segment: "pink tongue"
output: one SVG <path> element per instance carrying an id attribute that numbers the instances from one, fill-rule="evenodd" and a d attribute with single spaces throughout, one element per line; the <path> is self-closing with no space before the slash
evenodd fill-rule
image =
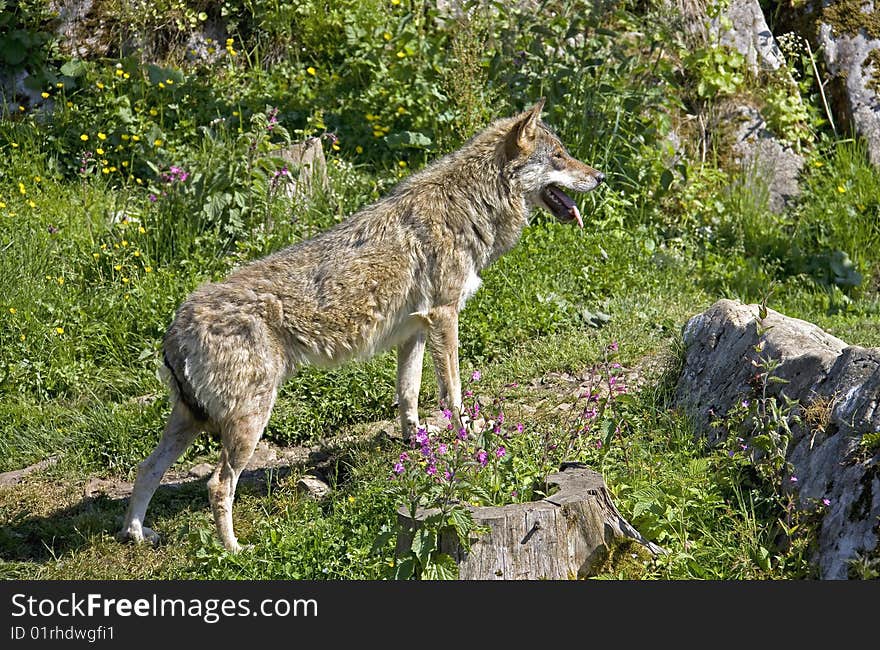
<path id="1" fill-rule="evenodd" d="M 568 212 L 568 216 L 577 221 L 580 228 L 584 227 L 581 215 L 575 203 L 564 192 L 553 186 L 547 188 L 548 193 L 549 192 L 562 203 Z"/>

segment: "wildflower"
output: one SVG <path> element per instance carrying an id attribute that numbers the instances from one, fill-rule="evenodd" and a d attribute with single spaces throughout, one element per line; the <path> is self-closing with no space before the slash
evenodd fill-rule
<path id="1" fill-rule="evenodd" d="M 102 169 L 102 173 L 104 174 L 108 174 L 110 173 L 110 169 L 107 167 L 103 167 Z"/>
<path id="2" fill-rule="evenodd" d="M 146 273 L 151 273 L 153 270 L 154 269 L 150 266 L 146 266 L 144 270 L 145 270 Z"/>
<path id="3" fill-rule="evenodd" d="M 80 136 L 80 140 L 84 142 L 88 141 L 89 140 L 89 136 L 86 134 L 81 134 Z"/>
<path id="4" fill-rule="evenodd" d="M 741 405 L 744 408 L 748 408 L 750 404 L 749 400 L 745 399 L 746 400 L 742 400 Z"/>
<path id="5" fill-rule="evenodd" d="M 517 423 L 515 426 L 515 428 L 518 433 L 522 433 L 524 429 L 524 425 L 521 423 Z"/>
<path id="6" fill-rule="evenodd" d="M 422 446 L 427 445 L 429 440 L 426 429 L 420 427 L 417 432 L 415 437 L 415 441 L 418 445 Z"/>
<path id="7" fill-rule="evenodd" d="M 398 163 L 398 166 L 402 168 L 404 168 L 408 165 L 407 164 L 404 160 L 400 160 Z"/>
<path id="8" fill-rule="evenodd" d="M 155 139 L 153 143 L 154 146 L 158 147 L 162 146 L 163 142 L 161 139 Z"/>
<path id="9" fill-rule="evenodd" d="M 437 448 L 437 454 L 442 455 L 446 454 L 448 450 L 448 446 L 444 443 L 440 443 Z"/>
<path id="10" fill-rule="evenodd" d="M 428 465 L 426 469 L 426 473 L 431 476 L 432 476 L 436 475 L 437 471 L 436 464 L 435 466 L 433 463 Z"/>
<path id="11" fill-rule="evenodd" d="M 399 461 L 401 462 L 405 462 L 410 460 L 409 456 L 406 452 L 402 452 L 399 456 Z"/>
<path id="12" fill-rule="evenodd" d="M 6 203 L 1 201 L 0 202 L 0 209 L 5 208 L 6 208 Z"/>
<path id="13" fill-rule="evenodd" d="M 98 132 L 97 136 L 99 140 L 106 140 L 107 137 L 105 133 L 99 132 Z"/>
<path id="14" fill-rule="evenodd" d="M 452 480 L 454 476 L 451 470 L 447 469 L 444 473 L 444 478 L 448 481 L 452 481 Z"/>
<path id="15" fill-rule="evenodd" d="M 140 253 L 141 254 L 139 250 L 135 250 L 133 254 L 136 257 L 140 257 Z"/>
<path id="16" fill-rule="evenodd" d="M 138 229 L 139 234 L 144 234 L 146 233 L 146 229 L 142 226 L 139 226 Z"/>
<path id="17" fill-rule="evenodd" d="M 97 88 L 102 90 L 105 87 L 103 83 L 101 82 L 97 82 L 96 84 Z"/>
<path id="18" fill-rule="evenodd" d="M 129 278 L 125 277 L 124 276 L 121 280 L 123 284 L 127 284 L 129 282 Z"/>
<path id="19" fill-rule="evenodd" d="M 11 144 L 12 148 L 18 148 L 18 143 L 14 142 L 13 142 L 9 144 Z"/>
<path id="20" fill-rule="evenodd" d="M 128 79 L 130 78 L 130 74 L 126 72 L 122 74 L 124 79 Z"/>
<path id="21" fill-rule="evenodd" d="M 58 335 L 60 335 L 64 334 L 64 328 L 59 326 L 60 327 L 56 327 L 55 330 Z"/>
<path id="22" fill-rule="evenodd" d="M 17 312 L 16 308 L 12 307 L 10 307 L 9 309 L 9 313 L 14 316 Z"/>
<path id="23" fill-rule="evenodd" d="M 364 152 L 363 147 L 359 145 L 358 144 L 355 148 L 356 153 L 361 154 Z"/>
<path id="24" fill-rule="evenodd" d="M 402 51 L 398 51 L 396 54 L 397 57 L 403 59 L 401 58 L 405 58 L 406 54 Z"/>
<path id="25" fill-rule="evenodd" d="M 391 0 L 391 4 L 395 6 L 400 5 L 401 1 L 402 0 Z"/>
<path id="26" fill-rule="evenodd" d="M 619 351 L 618 350 L 618 343 L 614 340 L 610 345 L 609 347 L 610 351 L 615 352 Z"/>
<path id="27" fill-rule="evenodd" d="M 458 439 L 462 440 L 463 441 L 467 439 L 468 438 L 468 434 L 466 429 L 464 428 L 460 428 L 458 432 Z"/>
<path id="28" fill-rule="evenodd" d="M 18 185 L 20 194 L 25 195 L 26 193 L 26 189 L 23 183 L 19 181 Z"/>
<path id="29" fill-rule="evenodd" d="M 316 76 L 316 70 L 314 67 L 310 66 L 306 70 L 309 75 Z"/>
<path id="30" fill-rule="evenodd" d="M 348 502 L 350 503 L 354 503 L 355 501 L 355 497 L 351 495 L 349 495 L 348 498 Z"/>
<path id="31" fill-rule="evenodd" d="M 163 82 L 159 82 L 158 85 L 158 86 L 160 89 L 164 89 L 165 88 L 165 84 Z"/>
<path id="32" fill-rule="evenodd" d="M 398 115 L 402 115 L 406 113 L 406 109 L 402 106 L 398 106 L 398 107 L 396 110 L 396 111 Z"/>
<path id="33" fill-rule="evenodd" d="M 56 85 L 57 88 L 63 88 L 64 86 L 63 82 L 57 82 Z"/>
<path id="34" fill-rule="evenodd" d="M 840 185 L 838 185 L 837 190 L 840 193 L 844 193 L 846 192 L 846 188 L 844 186 Z"/>
<path id="35" fill-rule="evenodd" d="M 496 458 L 502 458 L 506 453 L 506 449 L 504 446 L 500 446 L 495 450 L 495 454 Z"/>
<path id="36" fill-rule="evenodd" d="M 790 478 L 790 482 L 794 483 L 798 482 L 798 478 L 795 476 L 791 476 Z"/>
<path id="37" fill-rule="evenodd" d="M 479 463 L 481 467 L 485 467 L 488 463 L 488 453 L 484 450 L 480 450 L 477 455 L 476 458 Z"/>
<path id="38" fill-rule="evenodd" d="M 393 471 L 395 475 L 399 475 L 403 473 L 404 469 L 404 465 L 399 462 L 394 465 L 392 472 Z"/>
<path id="39" fill-rule="evenodd" d="M 155 203 L 158 199 L 158 197 L 154 194 L 150 194 L 148 198 L 149 198 L 150 202 Z"/>
<path id="40" fill-rule="evenodd" d="M 41 96 L 44 99 L 48 99 L 50 95 L 49 94 L 48 92 L 43 92 L 42 91 Z"/>
<path id="41" fill-rule="evenodd" d="M 392 34 L 388 32 L 384 32 L 383 35 L 384 40 L 386 41 L 390 41 L 392 37 Z"/>
<path id="42" fill-rule="evenodd" d="M 59 276 L 59 277 L 56 278 L 57 283 L 61 286 L 63 286 L 65 281 L 64 282 L 64 278 Z"/>
<path id="43" fill-rule="evenodd" d="M 131 139 L 134 142 L 138 142 L 140 139 L 141 138 L 137 135 L 133 135 L 132 134 Z"/>
<path id="44" fill-rule="evenodd" d="M 831 501 L 827 498 L 823 498 L 822 501 L 823 505 L 825 506 L 829 506 L 831 505 Z"/>
<path id="45" fill-rule="evenodd" d="M 118 264 L 114 266 L 114 270 L 119 271 L 123 270 L 122 269 L 122 265 Z"/>
<path id="46" fill-rule="evenodd" d="M 99 155 L 104 155 L 105 151 L 101 148 L 97 148 L 95 152 Z"/>
<path id="47" fill-rule="evenodd" d="M 100 257 L 100 253 L 95 252 L 94 254 L 93 252 L 93 258 L 95 259 L 99 259 Z"/>
<path id="48" fill-rule="evenodd" d="M 479 370 L 475 370 L 472 374 L 471 377 L 471 381 L 475 382 L 480 380 L 481 378 L 481 373 Z"/>
<path id="49" fill-rule="evenodd" d="M 173 85 L 174 81 L 171 79 L 166 79 L 165 82 L 168 85 Z"/>

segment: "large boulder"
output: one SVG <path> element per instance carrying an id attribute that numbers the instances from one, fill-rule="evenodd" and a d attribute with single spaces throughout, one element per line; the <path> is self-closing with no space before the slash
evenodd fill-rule
<path id="1" fill-rule="evenodd" d="M 768 395 L 782 399 L 782 395 L 797 401 L 802 423 L 792 423 L 792 436 L 784 453 L 796 483 L 787 476 L 786 489 L 793 489 L 801 509 L 815 509 L 817 504 L 828 504 L 819 509 L 822 517 L 815 560 L 823 579 L 847 579 L 851 561 L 859 557 L 877 560 L 880 525 L 880 448 L 862 443 L 866 435 L 876 436 L 880 428 L 880 350 L 851 346 L 808 322 L 783 315 L 769 308 L 761 319 L 761 307 L 723 299 L 688 321 L 683 332 L 685 351 L 684 367 L 676 388 L 676 401 L 694 420 L 698 429 L 714 443 L 725 434 L 725 429 L 712 424 L 723 420 L 733 406 L 755 397 L 754 377 L 761 357 L 779 364 L 771 374 L 783 381 L 768 383 Z"/>

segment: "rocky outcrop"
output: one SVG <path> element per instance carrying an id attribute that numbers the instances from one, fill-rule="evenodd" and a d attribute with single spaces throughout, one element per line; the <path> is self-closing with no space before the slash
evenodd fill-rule
<path id="1" fill-rule="evenodd" d="M 847 579 L 850 562 L 859 557 L 877 559 L 880 528 L 880 447 L 869 443 L 880 430 L 880 350 L 848 345 L 815 325 L 767 309 L 765 318 L 760 318 L 759 307 L 722 299 L 703 313 L 691 318 L 684 328 L 685 364 L 676 388 L 676 402 L 692 416 L 699 430 L 713 442 L 724 436 L 724 427 L 712 427 L 713 422 L 722 421 L 734 405 L 755 397 L 754 377 L 760 358 L 771 359 L 779 364 L 771 374 L 782 381 L 768 383 L 768 395 L 796 400 L 802 423 L 792 423 L 792 436 L 784 453 L 792 471 L 786 482 L 803 510 L 822 505 L 816 562 L 822 579 Z"/>
<path id="2" fill-rule="evenodd" d="M 817 24 L 817 39 L 822 49 L 826 66 L 835 79 L 834 90 L 839 121 L 850 128 L 866 142 L 869 158 L 875 166 L 880 166 L 880 12 L 875 5 L 875 0 L 832 0 L 819 16 Z"/>

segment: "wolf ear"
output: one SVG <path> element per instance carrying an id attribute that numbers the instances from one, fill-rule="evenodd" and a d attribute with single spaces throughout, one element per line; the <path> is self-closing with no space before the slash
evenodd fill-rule
<path id="1" fill-rule="evenodd" d="M 511 130 L 508 138 L 507 149 L 508 158 L 513 158 L 521 152 L 531 150 L 533 144 L 536 138 L 541 112 L 545 103 L 545 98 L 541 98 L 533 107 L 525 111 L 521 114 Z"/>

